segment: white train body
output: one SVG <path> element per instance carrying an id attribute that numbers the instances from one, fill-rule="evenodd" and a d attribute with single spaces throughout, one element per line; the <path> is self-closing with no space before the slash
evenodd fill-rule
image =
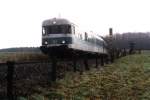
<path id="1" fill-rule="evenodd" d="M 57 47 L 61 49 L 61 46 L 63 50 L 63 46 L 64 47 L 69 50 L 69 49 L 74 50 L 82 51 L 85 52 L 98 53 L 103 54 L 107 54 L 107 50 L 105 48 L 105 41 L 101 38 L 95 35 L 93 34 L 95 33 L 88 33 L 84 32 L 84 33 L 79 32 L 76 26 L 72 23 L 65 19 L 56 18 L 52 18 L 54 19 L 45 20 L 42 25 L 42 46 L 46 48 L 57 48 Z"/>

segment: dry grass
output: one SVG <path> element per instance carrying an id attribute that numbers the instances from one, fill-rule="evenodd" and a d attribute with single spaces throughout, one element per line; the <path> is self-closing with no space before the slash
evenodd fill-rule
<path id="1" fill-rule="evenodd" d="M 4 63 L 8 61 L 24 62 L 27 61 L 42 61 L 40 60 L 44 61 L 42 60 L 48 60 L 48 56 L 44 55 L 41 53 L 36 53 L 22 52 L 18 52 L 14 53 L 4 52 L 5 53 L 0 53 L 0 63 Z"/>
<path id="2" fill-rule="evenodd" d="M 31 96 L 30 95 L 28 99 L 23 98 L 26 100 L 150 100 L 150 55 L 148 54 L 143 54 L 139 55 L 133 55 L 124 57 L 118 60 L 116 60 L 114 64 L 107 65 L 102 68 L 98 70 L 96 69 L 92 69 L 89 71 L 84 72 L 81 76 L 79 73 L 67 72 L 65 78 L 60 80 L 58 80 L 54 83 L 52 87 L 42 88 L 35 88 L 41 93 L 36 93 Z"/>

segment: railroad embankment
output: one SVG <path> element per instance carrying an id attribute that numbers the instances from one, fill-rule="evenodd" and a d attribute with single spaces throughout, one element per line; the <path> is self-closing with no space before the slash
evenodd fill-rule
<path id="1" fill-rule="evenodd" d="M 31 95 L 22 96 L 18 97 L 21 98 L 18 100 L 56 100 L 56 98 L 62 100 L 150 100 L 150 53 L 148 52 L 146 53 L 130 55 L 129 55 L 116 60 L 113 64 L 108 64 L 103 66 L 103 67 L 99 66 L 99 68 L 92 68 L 88 71 L 84 71 L 83 73 L 70 71 L 67 71 L 62 79 L 57 79 L 56 82 L 52 83 L 51 85 L 43 86 L 44 87 L 38 86 L 32 86 L 31 92 L 30 90 Z"/>
<path id="2" fill-rule="evenodd" d="M 131 55 L 118 59 L 112 64 L 105 65 L 103 68 L 99 67 L 99 69 L 91 69 L 90 71 L 86 71 L 81 74 L 77 72 L 75 73 L 71 72 L 67 72 L 64 78 L 56 81 L 56 82 L 52 84 L 52 87 L 40 88 L 36 88 L 36 92 L 28 97 L 32 100 L 50 100 L 56 98 L 62 98 L 65 100 L 149 100 L 150 98 L 150 53 L 145 53 L 141 54 L 137 54 Z M 27 97 L 22 97 L 22 99 L 24 98 L 25 99 Z"/>

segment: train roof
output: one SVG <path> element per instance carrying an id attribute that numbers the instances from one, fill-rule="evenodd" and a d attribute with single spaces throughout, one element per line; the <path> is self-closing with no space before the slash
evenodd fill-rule
<path id="1" fill-rule="evenodd" d="M 61 18 L 54 18 L 52 19 L 44 20 L 42 24 L 42 26 L 56 25 L 61 25 L 72 24 L 74 24 L 69 21 L 69 20 Z"/>

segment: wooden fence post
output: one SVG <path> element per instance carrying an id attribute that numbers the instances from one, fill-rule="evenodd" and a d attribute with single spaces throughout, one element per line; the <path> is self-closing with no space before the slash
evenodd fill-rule
<path id="1" fill-rule="evenodd" d="M 75 58 L 73 58 L 73 71 L 76 72 L 77 70 L 77 59 Z"/>
<path id="2" fill-rule="evenodd" d="M 7 61 L 7 94 L 8 100 L 14 100 L 13 91 L 13 81 L 14 67 L 15 63 L 11 61 Z"/>
<path id="3" fill-rule="evenodd" d="M 98 58 L 97 55 L 95 61 L 96 61 L 95 64 L 96 62 L 95 68 L 98 68 Z"/>
<path id="4" fill-rule="evenodd" d="M 56 81 L 56 75 L 57 71 L 56 73 L 57 62 L 56 57 L 52 56 L 52 66 L 51 75 L 51 79 L 53 82 Z"/>
<path id="5" fill-rule="evenodd" d="M 88 59 L 86 55 L 84 58 L 84 60 L 85 70 L 90 70 L 89 66 L 88 65 Z"/>
<path id="6" fill-rule="evenodd" d="M 110 60 L 112 64 L 114 61 L 114 53 L 111 53 L 110 56 Z"/>
<path id="7" fill-rule="evenodd" d="M 108 56 L 106 54 L 105 59 L 105 63 L 108 64 L 109 63 L 108 60 Z"/>
<path id="8" fill-rule="evenodd" d="M 101 59 L 101 66 L 104 66 L 104 58 L 102 54 Z"/>
<path id="9" fill-rule="evenodd" d="M 78 57 L 76 53 L 73 53 L 72 57 L 73 65 L 73 71 L 76 72 L 77 70 L 77 61 Z"/>

